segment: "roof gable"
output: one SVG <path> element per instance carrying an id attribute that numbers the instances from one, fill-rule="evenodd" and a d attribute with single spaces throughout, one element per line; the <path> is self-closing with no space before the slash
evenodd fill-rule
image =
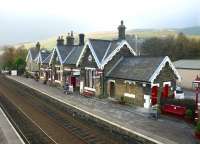
<path id="1" fill-rule="evenodd" d="M 79 57 L 76 65 L 78 66 L 80 61 L 84 54 L 85 49 L 88 47 L 90 50 L 93 56 L 98 67 L 98 68 L 103 69 L 105 64 L 112 59 L 115 54 L 120 51 L 121 47 L 122 48 L 125 44 L 129 50 L 130 50 L 133 55 L 137 55 L 136 54 L 129 44 L 124 40 L 120 41 L 116 40 L 108 41 L 110 40 L 105 40 L 89 39 L 85 46 L 84 47 Z"/>

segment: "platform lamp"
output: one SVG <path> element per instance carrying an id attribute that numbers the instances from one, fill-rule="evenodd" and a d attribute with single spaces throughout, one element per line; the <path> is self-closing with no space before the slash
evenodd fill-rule
<path id="1" fill-rule="evenodd" d="M 195 103 L 196 101 L 195 110 L 195 121 L 197 122 L 199 117 L 198 116 L 198 96 L 200 92 L 200 77 L 197 75 L 196 79 L 192 82 L 192 86 L 195 91 L 196 96 L 196 100 Z"/>

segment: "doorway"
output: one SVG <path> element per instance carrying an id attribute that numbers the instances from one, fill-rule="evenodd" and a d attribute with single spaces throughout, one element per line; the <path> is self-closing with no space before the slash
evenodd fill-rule
<path id="1" fill-rule="evenodd" d="M 158 87 L 157 86 L 153 86 L 151 89 L 151 100 L 152 106 L 157 104 L 158 91 Z"/>
<path id="2" fill-rule="evenodd" d="M 110 97 L 114 98 L 115 94 L 115 82 L 114 81 L 110 81 Z"/>

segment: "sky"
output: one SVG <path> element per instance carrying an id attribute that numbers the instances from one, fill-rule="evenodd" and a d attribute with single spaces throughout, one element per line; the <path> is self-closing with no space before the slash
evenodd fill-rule
<path id="1" fill-rule="evenodd" d="M 67 32 L 72 30 L 78 32 L 115 31 L 121 20 L 124 20 L 127 29 L 150 28 L 156 28 L 160 29 L 165 28 L 178 28 L 196 26 L 200 26 L 200 0 L 0 0 L 0 45 L 39 40 L 58 35 L 61 33 Z"/>

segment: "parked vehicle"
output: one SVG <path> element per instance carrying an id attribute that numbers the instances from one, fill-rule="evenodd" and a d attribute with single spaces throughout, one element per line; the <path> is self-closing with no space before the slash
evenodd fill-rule
<path id="1" fill-rule="evenodd" d="M 174 94 L 175 95 L 175 99 L 184 99 L 184 93 L 181 87 L 176 87 L 176 90 Z"/>

